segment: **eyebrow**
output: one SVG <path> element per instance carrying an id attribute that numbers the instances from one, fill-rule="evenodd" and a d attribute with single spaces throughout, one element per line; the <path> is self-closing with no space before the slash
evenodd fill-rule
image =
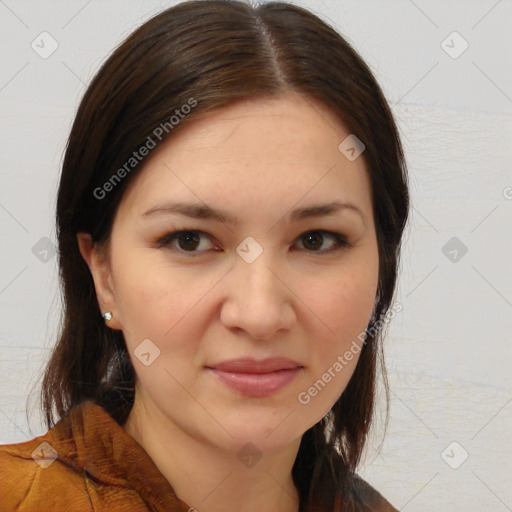
<path id="1" fill-rule="evenodd" d="M 217 209 L 213 209 L 205 204 L 180 202 L 168 202 L 163 204 L 153 207 L 143 213 L 142 216 L 147 217 L 156 214 L 179 214 L 190 217 L 200 219 L 212 219 L 227 224 L 236 225 L 240 222 L 238 218 L 222 210 Z M 306 218 L 316 218 L 330 215 L 347 210 L 357 213 L 361 218 L 365 226 L 365 217 L 360 208 L 349 202 L 334 201 L 329 203 L 313 205 L 296 209 L 290 212 L 287 216 L 290 222 L 297 222 Z"/>

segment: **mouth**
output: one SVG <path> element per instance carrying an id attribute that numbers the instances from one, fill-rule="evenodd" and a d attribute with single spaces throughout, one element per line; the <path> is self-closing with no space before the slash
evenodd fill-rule
<path id="1" fill-rule="evenodd" d="M 210 372 L 223 384 L 229 388 L 245 396 L 254 397 L 265 397 L 276 393 L 291 383 L 299 374 L 304 367 L 298 362 L 285 358 L 269 358 L 259 361 L 252 359 L 241 359 L 226 361 L 205 368 Z"/>

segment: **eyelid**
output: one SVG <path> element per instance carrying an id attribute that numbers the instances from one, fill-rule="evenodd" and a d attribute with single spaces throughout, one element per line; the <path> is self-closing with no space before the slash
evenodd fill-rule
<path id="1" fill-rule="evenodd" d="M 352 244 L 348 242 L 347 237 L 341 233 L 336 232 L 323 229 L 310 229 L 300 234 L 295 240 L 299 240 L 306 235 L 313 233 L 320 233 L 329 237 L 335 241 L 336 245 L 332 249 L 314 251 L 310 250 L 301 250 L 311 255 L 326 255 L 351 247 Z M 181 234 L 185 234 L 192 233 L 200 235 L 205 235 L 209 240 L 216 238 L 202 230 L 194 229 L 185 229 L 177 229 L 169 232 L 155 241 L 152 245 L 157 248 L 166 248 Z M 178 248 L 173 248 L 172 251 L 179 254 L 183 254 L 189 257 L 194 257 L 206 252 L 208 251 L 186 251 Z"/>
<path id="2" fill-rule="evenodd" d="M 182 234 L 195 233 L 193 234 L 205 235 L 206 238 L 210 239 L 215 238 L 203 231 L 195 229 L 178 229 L 169 232 L 155 241 L 154 246 L 158 248 L 164 248 L 169 245 L 170 245 L 172 241 L 176 240 L 179 235 Z M 199 254 L 206 251 L 186 251 L 178 249 L 173 250 L 178 253 L 190 255 Z"/>

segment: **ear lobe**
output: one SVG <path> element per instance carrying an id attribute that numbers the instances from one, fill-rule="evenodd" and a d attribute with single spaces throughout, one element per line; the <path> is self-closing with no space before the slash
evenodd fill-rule
<path id="1" fill-rule="evenodd" d="M 77 237 L 80 253 L 88 266 L 93 278 L 96 294 L 99 306 L 102 313 L 111 312 L 114 317 L 108 322 L 108 326 L 115 329 L 122 329 L 116 317 L 116 307 L 114 289 L 113 289 L 109 259 L 104 251 L 98 248 L 94 243 L 89 233 L 77 233 Z"/>

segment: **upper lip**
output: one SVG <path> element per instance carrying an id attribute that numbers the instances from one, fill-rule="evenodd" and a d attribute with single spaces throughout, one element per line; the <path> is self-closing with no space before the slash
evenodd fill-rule
<path id="1" fill-rule="evenodd" d="M 241 373 L 269 373 L 277 371 L 303 367 L 300 363 L 290 359 L 281 357 L 273 357 L 260 360 L 256 360 L 251 358 L 233 359 L 217 363 L 209 367 L 219 371 Z"/>

